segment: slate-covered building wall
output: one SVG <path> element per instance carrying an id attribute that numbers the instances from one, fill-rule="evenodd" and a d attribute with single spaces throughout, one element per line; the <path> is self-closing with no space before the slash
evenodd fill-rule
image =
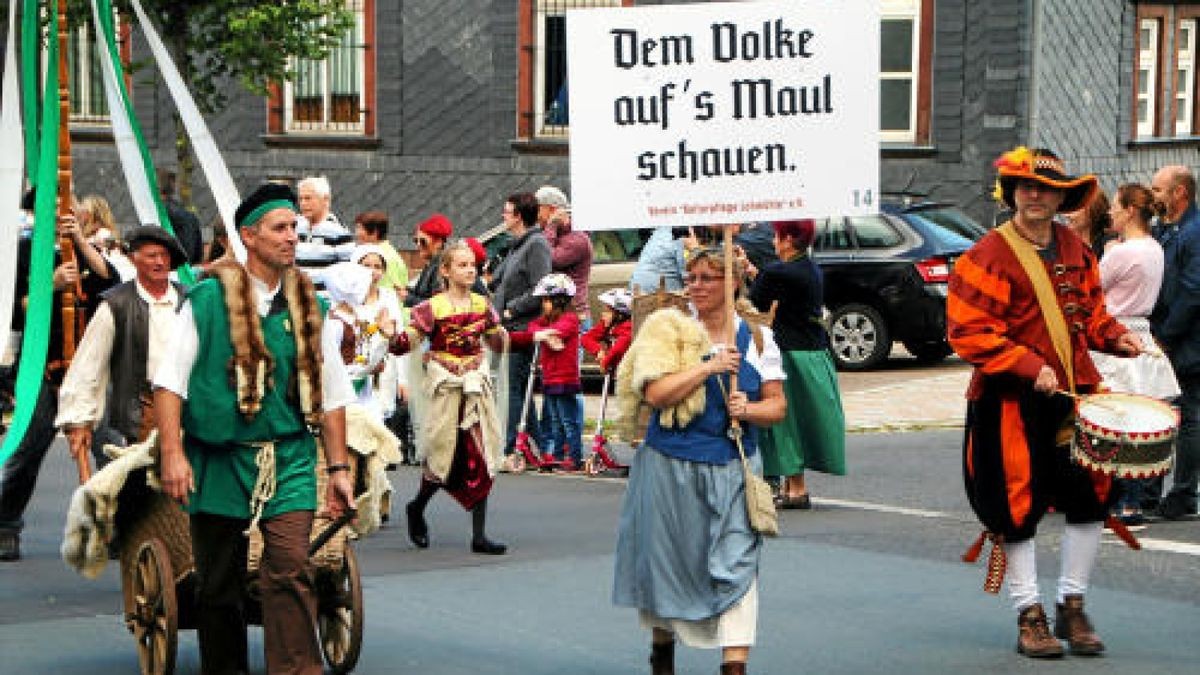
<path id="1" fill-rule="evenodd" d="M 334 210 L 347 222 L 360 210 L 382 208 L 392 214 L 392 240 L 408 248 L 413 226 L 432 211 L 446 212 L 462 234 L 475 234 L 497 224 L 504 196 L 551 182 L 569 189 L 568 162 L 564 145 L 520 143 L 518 137 L 518 0 L 376 0 L 376 139 L 369 142 L 297 144 L 267 134 L 267 102 L 230 85 L 231 104 L 208 121 L 240 188 L 247 190 L 263 178 L 296 178 L 309 174 L 327 174 L 334 188 Z M 1153 169 L 1165 163 L 1200 164 L 1196 137 L 1134 141 L 1131 118 L 1137 4 L 1128 0 L 990 0 L 933 0 L 930 138 L 914 145 L 883 145 L 881 187 L 885 191 L 908 189 L 960 204 L 979 219 L 990 223 L 997 212 L 990 198 L 991 161 L 1019 142 L 1053 147 L 1066 159 L 1070 170 L 1099 172 L 1106 189 L 1130 179 L 1148 182 Z M 109 196 L 122 223 L 131 224 L 132 211 L 113 149 L 107 138 L 79 135 L 74 143 L 79 192 L 99 192 Z M 161 80 L 145 70 L 135 76 L 135 105 L 159 164 L 174 166 L 172 104 Z M 215 212 L 199 170 L 194 177 L 197 210 L 206 222 Z M 147 54 L 138 32 L 134 30 L 135 58 Z M 657 0 L 640 0 L 640 4 L 668 4 Z M 1162 91 L 1164 111 L 1171 92 Z"/>

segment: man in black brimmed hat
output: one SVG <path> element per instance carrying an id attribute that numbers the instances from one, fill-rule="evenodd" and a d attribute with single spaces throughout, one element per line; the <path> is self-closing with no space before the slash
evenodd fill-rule
<path id="1" fill-rule="evenodd" d="M 1101 380 L 1087 350 L 1133 355 L 1141 351 L 1141 341 L 1106 312 L 1095 255 L 1070 229 L 1053 221 L 1054 214 L 1079 209 L 1097 188 L 1095 176 L 1069 176 L 1054 152 L 1021 147 L 1006 153 L 995 163 L 998 171 L 996 197 L 1013 211 L 1013 219 L 985 236 L 958 260 L 950 280 L 947 304 L 947 336 L 956 353 L 976 367 L 969 387 L 963 465 L 969 501 L 986 530 L 967 559 L 976 557 L 985 537 L 994 542 L 986 589 L 996 593 L 1007 572 L 1009 594 L 1019 615 L 1017 651 L 1029 657 L 1062 657 L 1062 638 L 1074 654 L 1097 655 L 1105 649 L 1083 610 L 1083 600 L 1113 493 L 1112 480 L 1072 463 L 1068 443 L 1075 394 L 1094 393 Z M 1055 625 L 1052 635 L 1039 598 L 1033 540 L 1038 523 L 1051 504 L 1066 516 Z"/>
<path id="2" fill-rule="evenodd" d="M 169 341 L 176 312 L 183 298 L 182 288 L 169 280 L 170 271 L 186 262 L 186 255 L 174 237 L 157 225 L 144 225 L 134 230 L 128 238 L 129 258 L 136 271 L 136 277 L 105 292 L 101 303 L 86 329 L 60 389 L 58 414 L 54 424 L 64 431 L 73 454 L 81 461 L 86 461 L 89 447 L 99 466 L 106 461 L 102 451 L 103 444 L 127 445 L 145 438 L 153 426 L 150 380 Z M 113 385 L 106 398 L 109 380 Z"/>
<path id="3" fill-rule="evenodd" d="M 180 311 L 169 352 L 154 377 L 156 409 L 161 436 L 161 477 L 165 494 L 183 503 L 189 512 L 196 573 L 196 623 L 204 673 L 247 672 L 248 667 L 244 598 L 248 540 L 244 533 L 257 526 L 262 535 L 263 553 L 258 573 L 267 671 L 319 675 L 323 665 L 315 630 L 317 611 L 313 573 L 307 551 L 317 505 L 317 447 L 309 429 L 320 429 L 326 462 L 325 512 L 334 519 L 354 504 L 345 441 L 345 407 L 356 399 L 339 352 L 341 330 L 336 322 L 324 322 L 326 305 L 316 297 L 311 280 L 295 267 L 298 207 L 296 193 L 287 186 L 266 183 L 249 195 L 235 211 L 235 224 L 248 252 L 245 266 L 229 260 L 212 265 L 208 277 L 193 287 Z"/>

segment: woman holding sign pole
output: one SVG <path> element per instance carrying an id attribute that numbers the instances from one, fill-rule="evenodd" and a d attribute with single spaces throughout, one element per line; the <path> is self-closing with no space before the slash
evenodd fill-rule
<path id="1" fill-rule="evenodd" d="M 731 303 L 722 284 L 727 263 L 720 248 L 697 248 L 687 265 L 687 291 L 696 313 L 695 319 L 675 309 L 661 309 L 648 317 L 618 370 L 618 395 L 624 419 L 636 419 L 637 409 L 643 404 L 653 409 L 644 447 L 634 458 L 619 525 L 613 598 L 616 605 L 638 608 L 642 625 L 652 630 L 652 674 L 672 674 L 676 637 L 692 647 L 723 649 L 721 673 L 745 673 L 746 661 L 755 639 L 757 611 L 757 576 L 761 538 L 751 527 L 747 511 L 745 479 L 738 449 L 728 434 L 733 420 L 748 427 L 741 443 L 755 471 L 760 471 L 754 427 L 776 424 L 785 414 L 781 357 L 769 329 L 754 330 L 746 322 L 730 320 Z"/>

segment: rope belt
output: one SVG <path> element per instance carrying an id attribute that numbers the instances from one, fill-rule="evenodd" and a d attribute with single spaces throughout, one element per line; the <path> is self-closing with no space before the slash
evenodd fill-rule
<path id="1" fill-rule="evenodd" d="M 258 471 L 254 487 L 250 497 L 251 521 L 244 533 L 247 537 L 257 526 L 267 503 L 275 496 L 277 484 L 275 453 L 275 441 L 248 443 L 253 447 L 257 447 L 256 464 Z"/>

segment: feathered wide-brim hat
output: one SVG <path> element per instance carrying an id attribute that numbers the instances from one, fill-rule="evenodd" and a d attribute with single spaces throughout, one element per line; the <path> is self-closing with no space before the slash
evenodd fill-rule
<path id="1" fill-rule="evenodd" d="M 1058 210 L 1064 213 L 1076 211 L 1087 205 L 1099 188 L 1095 175 L 1085 174 L 1077 177 L 1067 174 L 1061 159 L 1051 150 L 1040 148 L 1031 150 L 1022 146 L 1004 153 L 994 163 L 997 170 L 996 188 L 994 197 L 1009 209 L 1015 209 L 1013 195 L 1017 182 L 1023 179 L 1034 180 L 1046 186 L 1064 191 L 1064 199 Z"/>

